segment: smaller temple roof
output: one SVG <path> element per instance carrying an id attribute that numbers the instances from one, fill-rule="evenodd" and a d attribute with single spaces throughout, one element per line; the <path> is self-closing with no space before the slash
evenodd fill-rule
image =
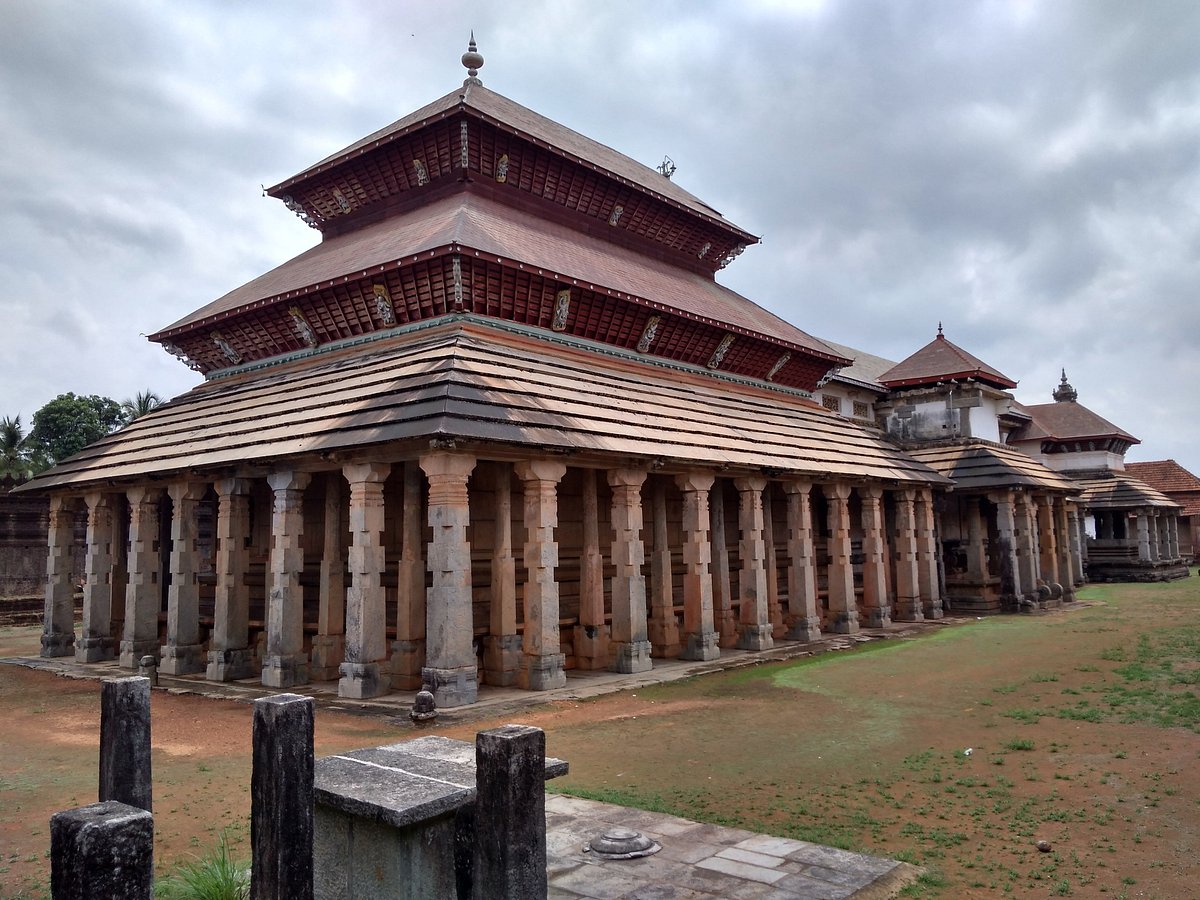
<path id="1" fill-rule="evenodd" d="M 1135 477 L 1157 490 L 1169 496 L 1183 506 L 1182 516 L 1200 516 L 1200 479 L 1182 466 L 1172 459 L 1158 461 L 1128 462 L 1124 465 L 1126 473 Z"/>
<path id="2" fill-rule="evenodd" d="M 1022 488 L 1070 493 L 1078 493 L 1081 489 L 1075 481 L 1048 468 L 1017 449 L 986 441 L 967 439 L 939 445 L 925 446 L 908 450 L 909 455 L 955 482 L 955 493 L 969 493 L 1011 488 Z"/>
<path id="3" fill-rule="evenodd" d="M 1020 405 L 1019 409 L 1030 417 L 1031 421 L 1012 437 L 1013 441 L 1045 440 L 1066 441 L 1107 438 L 1117 438 L 1133 444 L 1140 443 L 1137 438 L 1073 400 L 1060 400 L 1048 404 Z"/>
<path id="4" fill-rule="evenodd" d="M 1178 509 L 1178 504 L 1144 482 L 1126 473 L 1110 470 L 1076 473 L 1071 479 L 1082 489 L 1081 505 L 1094 509 L 1130 509 L 1140 507 L 1160 507 Z"/>
<path id="5" fill-rule="evenodd" d="M 941 324 L 935 339 L 907 358 L 880 375 L 878 381 L 890 389 L 930 385 L 955 380 L 973 379 L 1001 389 L 1010 389 L 1016 387 L 1016 382 L 957 346 L 945 338 Z"/>

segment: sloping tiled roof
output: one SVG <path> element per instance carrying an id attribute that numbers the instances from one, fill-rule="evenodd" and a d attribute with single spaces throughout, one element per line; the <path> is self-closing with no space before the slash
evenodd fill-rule
<path id="1" fill-rule="evenodd" d="M 844 367 L 834 376 L 834 380 L 850 381 L 873 389 L 885 394 L 887 390 L 880 382 L 880 376 L 896 365 L 895 361 L 885 359 L 849 346 L 822 339 L 825 344 L 831 347 L 840 354 L 853 361 L 851 365 Z"/>
<path id="2" fill-rule="evenodd" d="M 1016 388 L 1017 383 L 946 339 L 939 329 L 939 333 L 933 341 L 879 376 L 879 382 L 890 388 L 918 386 L 956 379 L 973 378 L 1002 389 Z"/>
<path id="3" fill-rule="evenodd" d="M 867 477 L 903 483 L 949 483 L 878 437 L 827 412 L 811 400 L 786 393 L 715 381 L 709 377 L 565 347 L 454 318 L 428 332 L 316 356 L 254 375 L 206 382 L 40 475 L 28 488 L 72 488 L 94 483 L 201 472 L 283 458 L 409 440 L 428 446 L 430 437 L 529 446 L 542 453 L 556 450 L 657 458 L 692 465 L 768 468 L 820 477 Z"/>
<path id="4" fill-rule="evenodd" d="M 562 277 L 617 291 L 720 325 L 733 326 L 837 360 L 842 356 L 831 347 L 705 275 L 685 270 L 478 195 L 459 193 L 367 227 L 330 238 L 280 266 L 176 322 L 150 338 L 168 337 L 172 332 L 239 309 L 295 295 L 307 289 L 429 251 L 447 248 L 506 258 Z"/>
<path id="5" fill-rule="evenodd" d="M 1176 503 L 1165 495 L 1136 478 L 1125 473 L 1109 470 L 1076 474 L 1072 478 L 1082 489 L 1083 495 L 1081 501 L 1084 506 L 1099 509 L 1127 509 L 1139 507 L 1178 507 Z"/>
<path id="6" fill-rule="evenodd" d="M 1014 436 L 1013 440 L 1019 441 L 1048 439 L 1061 441 L 1116 437 L 1134 444 L 1141 443 L 1138 439 L 1075 401 L 1056 402 L 1024 406 L 1023 409 L 1033 420 Z"/>
<path id="7" fill-rule="evenodd" d="M 1159 461 L 1129 462 L 1125 463 L 1125 472 L 1168 496 L 1183 507 L 1182 516 L 1200 516 L 1200 479 L 1182 466 L 1172 459 Z"/>
<path id="8" fill-rule="evenodd" d="M 955 492 L 975 492 L 1015 487 L 1076 493 L 1081 489 L 1072 479 L 1051 470 L 1017 449 L 985 441 L 970 441 L 934 446 L 927 446 L 909 450 L 909 455 L 955 481 Z"/>
<path id="9" fill-rule="evenodd" d="M 509 131 L 532 138 L 561 152 L 609 173 L 646 191 L 719 223 L 725 228 L 739 232 L 751 242 L 758 241 L 755 236 L 724 219 L 721 213 L 699 199 L 662 174 L 605 145 L 583 135 L 480 85 L 471 85 L 458 88 L 433 102 L 337 152 L 268 190 L 273 197 L 309 176 L 330 168 L 354 156 L 371 150 L 420 127 L 429 121 L 445 117 L 461 110 L 475 114 Z"/>

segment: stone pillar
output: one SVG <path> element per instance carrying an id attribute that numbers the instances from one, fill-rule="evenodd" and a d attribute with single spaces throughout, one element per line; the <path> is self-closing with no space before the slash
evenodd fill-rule
<path id="1" fill-rule="evenodd" d="M 643 520 L 640 491 L 647 472 L 634 469 L 609 470 L 607 476 L 612 492 L 611 522 L 613 533 L 611 556 L 614 572 L 612 584 L 612 629 L 609 649 L 611 670 L 628 674 L 646 671 L 652 668 L 647 628 L 646 587 L 642 569 L 644 562 L 644 545 L 641 535 Z"/>
<path id="2" fill-rule="evenodd" d="M 1071 574 L 1074 586 L 1081 586 L 1084 582 L 1083 558 L 1084 558 L 1083 548 L 1085 544 L 1084 530 L 1079 508 L 1074 504 L 1069 504 L 1068 511 L 1071 558 Z"/>
<path id="3" fill-rule="evenodd" d="M 967 542 L 966 553 L 968 578 L 974 583 L 981 584 L 986 580 L 988 573 L 985 545 L 985 534 L 979 497 L 964 496 L 962 500 L 967 526 Z"/>
<path id="4" fill-rule="evenodd" d="M 159 540 L 160 536 L 159 489 L 140 486 L 127 490 L 130 508 L 129 542 L 127 556 L 129 573 L 125 602 L 124 634 L 120 647 L 120 667 L 137 670 L 142 655 L 159 655 L 159 614 L 161 600 Z"/>
<path id="5" fill-rule="evenodd" d="M 1161 511 L 1157 509 L 1148 510 L 1150 529 L 1150 546 L 1151 560 L 1157 562 L 1161 560 L 1163 556 L 1162 547 L 1162 524 Z"/>
<path id="6" fill-rule="evenodd" d="M 768 618 L 772 628 L 772 639 L 777 640 L 784 638 L 786 630 L 779 588 L 778 562 L 776 548 L 774 521 L 773 490 L 769 481 L 763 492 L 763 533 L 765 569 L 767 588 Z"/>
<path id="7" fill-rule="evenodd" d="M 371 698 L 387 692 L 390 686 L 390 676 L 385 666 L 386 650 L 386 601 L 383 577 L 386 567 L 386 555 L 384 543 L 385 514 L 383 488 L 390 469 L 387 463 L 363 463 L 344 466 L 343 473 L 350 486 L 350 530 L 352 538 L 348 559 L 351 582 L 346 594 L 346 627 L 345 660 L 339 667 L 340 675 L 338 693 L 340 697 L 359 699 Z"/>
<path id="8" fill-rule="evenodd" d="M 1058 543 L 1056 537 L 1054 503 L 1053 497 L 1047 496 L 1036 503 L 1036 512 L 1038 523 L 1038 535 L 1039 565 L 1041 569 L 1043 581 L 1049 590 L 1052 598 L 1056 600 L 1061 599 L 1062 588 L 1058 571 Z"/>
<path id="9" fill-rule="evenodd" d="M 943 607 L 939 571 L 940 549 L 937 537 L 932 489 L 925 488 L 918 491 L 914 509 L 917 527 L 917 555 L 919 586 L 925 620 L 935 620 L 943 617 Z"/>
<path id="10" fill-rule="evenodd" d="M 921 601 L 920 578 L 918 566 L 917 529 L 915 506 L 916 491 L 911 488 L 897 492 L 895 532 L 893 543 L 894 562 L 896 575 L 896 597 L 893 617 L 900 621 L 917 622 L 924 621 L 924 609 Z"/>
<path id="11" fill-rule="evenodd" d="M 714 612 L 714 625 L 719 633 L 719 647 L 736 647 L 738 638 L 737 624 L 733 613 L 728 549 L 726 537 L 724 493 L 722 481 L 717 479 L 710 493 L 710 523 Z"/>
<path id="12" fill-rule="evenodd" d="M 1067 506 L 1067 499 L 1059 498 L 1055 504 L 1055 525 L 1058 538 L 1057 545 L 1058 564 L 1057 568 L 1064 601 L 1069 601 L 1074 597 L 1072 547 Z"/>
<path id="13" fill-rule="evenodd" d="M 55 813 L 50 820 L 51 897 L 56 900 L 151 900 L 154 896 L 153 877 L 154 873 L 153 854 L 154 831 L 152 813 L 117 801 L 109 801 Z"/>
<path id="14" fill-rule="evenodd" d="M 422 515 L 423 511 L 422 498 L 423 474 L 418 462 L 408 461 L 403 464 L 402 552 L 397 574 L 397 619 L 396 638 L 392 647 L 392 686 L 401 690 L 419 690 L 422 686 L 422 673 L 426 660 L 426 574 L 427 570 L 423 556 L 424 537 Z"/>
<path id="15" fill-rule="evenodd" d="M 319 588 L 318 632 L 312 639 L 310 676 L 313 680 L 328 681 L 339 677 L 339 667 L 345 656 L 346 588 L 342 511 L 345 500 L 342 473 L 334 472 L 326 473 L 324 480 L 325 494 L 323 524 L 324 536 Z"/>
<path id="16" fill-rule="evenodd" d="M 674 610 L 674 597 L 672 556 L 669 544 L 667 520 L 666 487 L 662 479 L 653 480 L 651 492 L 653 548 L 651 555 L 651 586 L 648 634 L 652 649 L 652 656 L 662 658 L 677 658 L 680 653 L 680 640 L 678 624 Z"/>
<path id="17" fill-rule="evenodd" d="M 563 462 L 544 459 L 518 462 L 514 469 L 524 488 L 524 522 L 526 533 L 524 552 L 526 579 L 524 590 L 524 637 L 518 684 L 528 690 L 548 690 L 566 686 L 565 658 L 561 651 L 559 627 L 559 589 L 556 577 L 559 555 L 555 533 L 558 523 L 557 486 L 567 471 Z"/>
<path id="18" fill-rule="evenodd" d="M 252 856 L 250 896 L 256 900 L 313 900 L 314 774 L 314 699 L 293 694 L 281 694 L 255 700 L 252 736 L 251 831 Z"/>
<path id="19" fill-rule="evenodd" d="M 596 474 L 595 470 L 585 469 L 582 473 L 582 535 L 579 622 L 574 635 L 576 666 L 583 670 L 606 669 L 609 663 L 608 628 L 606 623 L 603 573 L 603 558 L 600 547 Z"/>
<path id="20" fill-rule="evenodd" d="M 762 492 L 768 481 L 760 476 L 735 479 L 734 484 L 739 493 L 740 562 L 739 579 L 739 634 L 737 646 L 742 649 L 758 651 L 771 648 L 774 644 L 769 616 L 763 533 L 763 515 Z"/>
<path id="21" fill-rule="evenodd" d="M 283 688 L 308 683 L 308 657 L 304 652 L 303 591 L 300 580 L 304 567 L 302 494 L 310 479 L 307 473 L 284 470 L 272 473 L 267 479 L 273 492 L 272 545 L 269 564 L 269 589 L 267 607 L 267 643 L 261 678 L 263 686 Z"/>
<path id="22" fill-rule="evenodd" d="M 811 483 L 806 481 L 786 481 L 783 486 L 788 498 L 788 592 L 787 639 L 810 642 L 821 636 L 821 617 L 818 605 L 814 543 L 812 531 L 811 496 Z"/>
<path id="23" fill-rule="evenodd" d="M 1181 556 L 1179 545 L 1178 530 L 1179 516 L 1173 513 L 1168 513 L 1166 520 L 1167 530 L 1167 537 L 1168 555 L 1171 560 L 1179 560 Z"/>
<path id="24" fill-rule="evenodd" d="M 832 629 L 836 633 L 856 633 L 859 629 L 859 624 L 854 585 L 848 499 L 851 491 L 851 486 L 847 484 L 831 484 L 823 486 L 828 503 L 829 536 L 828 541 L 828 552 L 830 559 L 828 577 L 829 607 Z"/>
<path id="25" fill-rule="evenodd" d="M 1015 502 L 1015 516 L 1019 578 L 1023 596 L 1038 601 L 1037 585 L 1040 578 L 1040 572 L 1036 550 L 1035 520 L 1032 511 L 1033 500 L 1028 494 L 1017 495 Z"/>
<path id="26" fill-rule="evenodd" d="M 720 655 L 718 636 L 714 624 L 713 597 L 713 584 L 710 568 L 712 550 L 709 540 L 710 514 L 708 506 L 709 492 L 714 484 L 714 475 L 698 472 L 691 472 L 676 476 L 676 483 L 682 493 L 682 528 L 683 540 L 682 553 L 685 569 L 683 586 L 684 594 L 684 618 L 682 659 L 703 661 L 715 659 Z"/>
<path id="27" fill-rule="evenodd" d="M 890 614 L 891 610 L 887 589 L 886 567 L 883 535 L 882 488 L 874 484 L 858 488 L 861 503 L 862 517 L 864 561 L 863 565 L 864 605 L 867 627 L 881 628 L 891 624 Z"/>
<path id="28" fill-rule="evenodd" d="M 1017 541 L 1013 494 L 1009 490 L 989 494 L 989 498 L 996 508 L 997 536 L 997 551 L 1001 582 L 1001 594 L 1015 604 L 1024 596 L 1025 587 L 1022 581 Z"/>
<path id="29" fill-rule="evenodd" d="M 75 657 L 78 662 L 94 662 L 114 658 L 114 647 L 111 635 L 111 622 L 113 591 L 112 583 L 114 547 L 114 515 L 112 497 L 102 492 L 91 492 L 85 498 L 88 509 L 86 576 L 84 588 L 82 631 L 81 638 L 75 647 Z"/>
<path id="30" fill-rule="evenodd" d="M 521 663 L 522 641 L 517 631 L 517 604 L 512 529 L 511 466 L 507 463 L 496 463 L 496 472 L 493 549 L 489 613 L 489 634 L 486 640 L 484 655 L 485 682 L 490 685 L 509 686 L 517 683 Z"/>
<path id="31" fill-rule="evenodd" d="M 476 702 L 478 687 L 478 673 L 473 641 L 471 554 L 467 534 L 469 519 L 468 479 L 476 461 L 472 456 L 441 451 L 428 453 L 420 457 L 420 465 L 429 480 L 428 520 L 433 533 L 427 556 L 433 583 L 427 594 L 426 663 L 421 676 L 432 692 L 439 707 L 454 707 Z"/>
<path id="32" fill-rule="evenodd" d="M 102 680 L 101 702 L 98 800 L 120 802 L 152 812 L 152 784 L 150 679 L 144 676 Z"/>
<path id="33" fill-rule="evenodd" d="M 197 544 L 197 507 L 207 491 L 207 484 L 200 482 L 183 481 L 169 485 L 168 493 L 172 501 L 170 570 L 171 578 L 168 589 L 167 642 L 163 649 L 159 670 L 165 674 L 182 675 L 200 672 L 205 668 L 204 650 L 200 641 L 198 576 L 201 560 Z"/>
<path id="34" fill-rule="evenodd" d="M 544 898 L 548 893 L 545 806 L 545 735 L 541 729 L 523 725 L 508 725 L 478 733 L 476 739 L 475 847 L 471 896 L 478 900 Z"/>
<path id="35" fill-rule="evenodd" d="M 217 481 L 214 486 L 218 495 L 216 526 L 216 578 L 214 620 L 206 673 L 206 679 L 216 681 L 229 681 L 249 677 L 251 673 L 251 653 L 248 647 L 248 623 L 249 591 L 244 579 L 249 566 L 249 499 L 250 483 L 247 479 L 228 478 Z"/>
<path id="36" fill-rule="evenodd" d="M 51 495 L 49 517 L 47 579 L 44 608 L 44 621 L 40 655 L 47 658 L 73 655 L 75 638 L 74 627 L 74 586 L 72 578 L 72 550 L 75 519 L 74 500 L 59 495 Z"/>
<path id="37" fill-rule="evenodd" d="M 1152 560 L 1148 516 L 1146 510 L 1138 510 L 1136 523 L 1138 551 L 1138 557 L 1140 561 L 1148 562 Z"/>

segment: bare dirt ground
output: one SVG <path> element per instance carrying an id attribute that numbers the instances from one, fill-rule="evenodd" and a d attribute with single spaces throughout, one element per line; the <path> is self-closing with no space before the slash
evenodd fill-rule
<path id="1" fill-rule="evenodd" d="M 1173 585 L 1089 587 L 1084 607 L 1036 616 L 971 620 L 913 639 L 872 644 L 859 650 L 715 675 L 589 700 L 541 704 L 518 718 L 547 729 L 548 753 L 569 760 L 572 774 L 551 784 L 554 789 L 906 859 L 930 872 L 912 893 L 932 897 L 1197 897 L 1195 858 L 1200 847 L 1200 698 L 1200 578 Z M 0 666 L 0 897 L 43 896 L 47 879 L 48 818 L 56 810 L 95 800 L 99 686 L 5 665 Z M 250 708 L 238 703 L 153 693 L 156 855 L 160 870 L 212 846 L 220 829 L 228 829 L 236 853 L 247 856 Z M 321 710 L 316 718 L 318 755 L 410 737 L 413 727 Z M 37 630 L 0 630 L 0 656 L 35 653 Z M 433 729 L 465 740 L 494 721 Z"/>

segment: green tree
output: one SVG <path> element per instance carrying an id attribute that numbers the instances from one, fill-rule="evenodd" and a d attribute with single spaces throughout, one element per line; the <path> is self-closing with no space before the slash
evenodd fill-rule
<path id="1" fill-rule="evenodd" d="M 163 403 L 162 398 L 152 391 L 138 392 L 133 399 L 126 399 L 121 405 L 125 423 L 130 423 L 151 411 Z"/>
<path id="2" fill-rule="evenodd" d="M 25 434 L 19 416 L 0 418 L 0 478 L 10 477 L 18 481 L 26 480 L 32 473 L 33 469 Z"/>
<path id="3" fill-rule="evenodd" d="M 125 424 L 122 407 L 110 398 L 93 395 L 81 397 L 67 392 L 49 402 L 34 414 L 32 427 L 27 439 L 35 468 L 40 470 L 63 460 Z"/>

